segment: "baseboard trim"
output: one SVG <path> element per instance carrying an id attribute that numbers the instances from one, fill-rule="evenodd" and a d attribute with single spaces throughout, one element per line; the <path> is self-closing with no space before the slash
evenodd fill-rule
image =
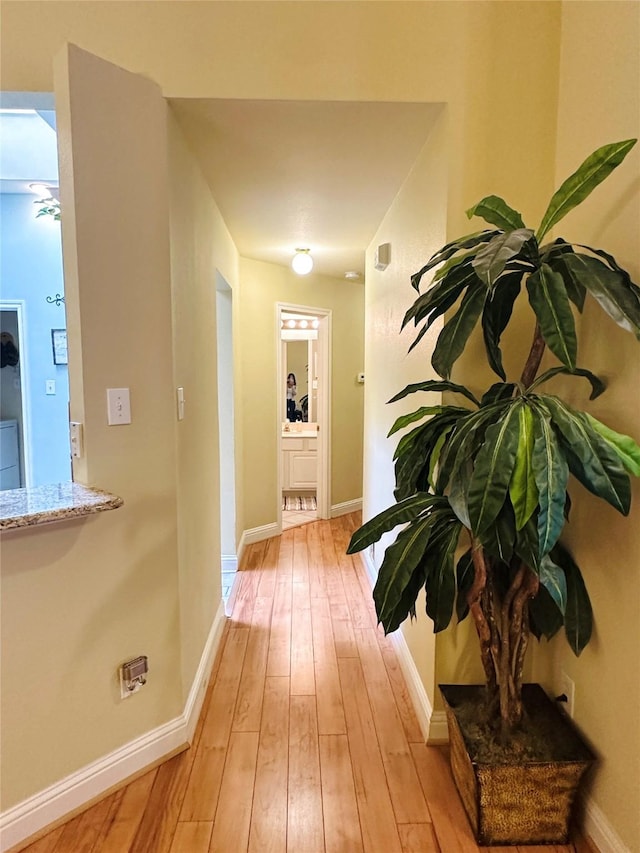
<path id="1" fill-rule="evenodd" d="M 192 740 L 202 706 L 213 661 L 220 644 L 225 621 L 224 609 L 221 603 L 215 616 L 183 711 L 181 715 L 139 737 L 9 809 L 0 816 L 0 849 L 3 853 L 42 832 L 44 828 L 60 822 L 65 816 L 78 811 L 141 772 L 186 747 Z"/>
<path id="2" fill-rule="evenodd" d="M 601 810 L 590 797 L 584 800 L 584 818 L 583 833 L 597 850 L 601 853 L 631 853 L 630 849 L 621 840 Z"/>
<path id="3" fill-rule="evenodd" d="M 432 721 L 434 714 L 432 706 L 409 649 L 401 630 L 397 630 L 390 635 L 402 671 L 404 676 L 421 731 L 426 742 L 432 738 Z M 361 553 L 368 577 L 373 587 L 377 574 L 377 570 L 373 562 L 370 551 L 365 551 Z"/>
<path id="4" fill-rule="evenodd" d="M 246 545 L 255 543 L 281 534 L 281 527 L 275 522 L 269 524 L 245 530 L 242 534 L 238 558 L 238 564 L 240 564 L 240 556 Z"/>
<path id="5" fill-rule="evenodd" d="M 332 505 L 330 513 L 332 519 L 339 516 L 362 510 L 362 498 L 352 500 Z"/>
<path id="6" fill-rule="evenodd" d="M 204 700 L 214 660 L 220 645 L 226 621 L 226 616 L 223 602 L 221 601 L 212 623 L 187 699 L 181 719 L 184 719 L 188 744 L 192 742 Z"/>
<path id="7" fill-rule="evenodd" d="M 222 573 L 232 573 L 236 571 L 239 563 L 237 555 L 221 555 L 221 569 Z"/>

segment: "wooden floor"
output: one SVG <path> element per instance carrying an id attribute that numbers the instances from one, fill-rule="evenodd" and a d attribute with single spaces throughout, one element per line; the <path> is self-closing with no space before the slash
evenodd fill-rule
<path id="1" fill-rule="evenodd" d="M 356 853 L 468 853 L 478 851 L 453 785 L 444 749 L 425 746 L 391 642 L 377 629 L 369 584 L 359 557 L 345 556 L 345 546 L 360 518 L 355 514 L 291 529 L 279 537 L 250 546 L 236 581 L 235 600 L 192 747 L 27 847 L 29 853 L 242 853 Z M 583 841 L 569 846 L 479 848 L 497 853 L 565 853 L 588 850 Z"/>

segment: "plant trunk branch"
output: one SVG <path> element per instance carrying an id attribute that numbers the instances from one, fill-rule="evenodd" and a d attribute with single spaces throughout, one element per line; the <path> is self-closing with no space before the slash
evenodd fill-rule
<path id="1" fill-rule="evenodd" d="M 541 333 L 540 327 L 538 321 L 536 324 L 533 339 L 528 357 L 521 376 L 521 382 L 525 389 L 529 387 L 533 382 L 537 374 L 546 345 Z"/>
<path id="2" fill-rule="evenodd" d="M 477 631 L 480 647 L 481 659 L 485 674 L 488 690 L 491 698 L 495 692 L 497 684 L 496 674 L 491 655 L 491 649 L 492 633 L 481 604 L 481 599 L 487 583 L 487 567 L 482 546 L 471 537 L 472 550 L 472 556 L 474 567 L 474 582 L 467 595 L 467 603 Z"/>

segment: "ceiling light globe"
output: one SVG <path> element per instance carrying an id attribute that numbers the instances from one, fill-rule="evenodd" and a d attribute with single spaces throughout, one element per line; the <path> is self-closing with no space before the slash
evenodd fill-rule
<path id="1" fill-rule="evenodd" d="M 311 272 L 313 265 L 313 260 L 308 249 L 306 250 L 297 250 L 292 260 L 292 269 L 299 275 L 305 275 Z"/>

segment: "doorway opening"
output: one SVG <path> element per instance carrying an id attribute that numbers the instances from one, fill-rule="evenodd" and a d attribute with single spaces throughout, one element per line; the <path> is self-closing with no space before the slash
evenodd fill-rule
<path id="1" fill-rule="evenodd" d="M 2 423 L 2 451 L 0 461 L 2 489 L 33 487 L 69 481 L 72 477 L 69 437 L 69 387 L 66 339 L 66 319 L 61 241 L 56 120 L 53 96 L 41 93 L 19 93 L 1 92 L 0 97 L 0 135 L 4 141 L 0 166 L 0 241 L 2 245 L 2 294 L 0 324 L 3 346 L 0 416 Z M 12 363 L 10 351 L 13 346 L 18 352 L 16 364 Z"/>
<path id="2" fill-rule="evenodd" d="M 331 314 L 329 310 L 305 306 L 278 304 L 277 309 L 278 359 L 277 375 L 278 379 L 278 521 L 280 529 L 286 529 L 321 518 L 330 518 L 330 380 Z"/>
<path id="3" fill-rule="evenodd" d="M 233 297 L 232 288 L 216 270 L 217 383 L 218 387 L 218 416 L 220 471 L 220 515 L 222 596 L 226 607 L 237 569 L 235 473 L 233 353 Z"/>

